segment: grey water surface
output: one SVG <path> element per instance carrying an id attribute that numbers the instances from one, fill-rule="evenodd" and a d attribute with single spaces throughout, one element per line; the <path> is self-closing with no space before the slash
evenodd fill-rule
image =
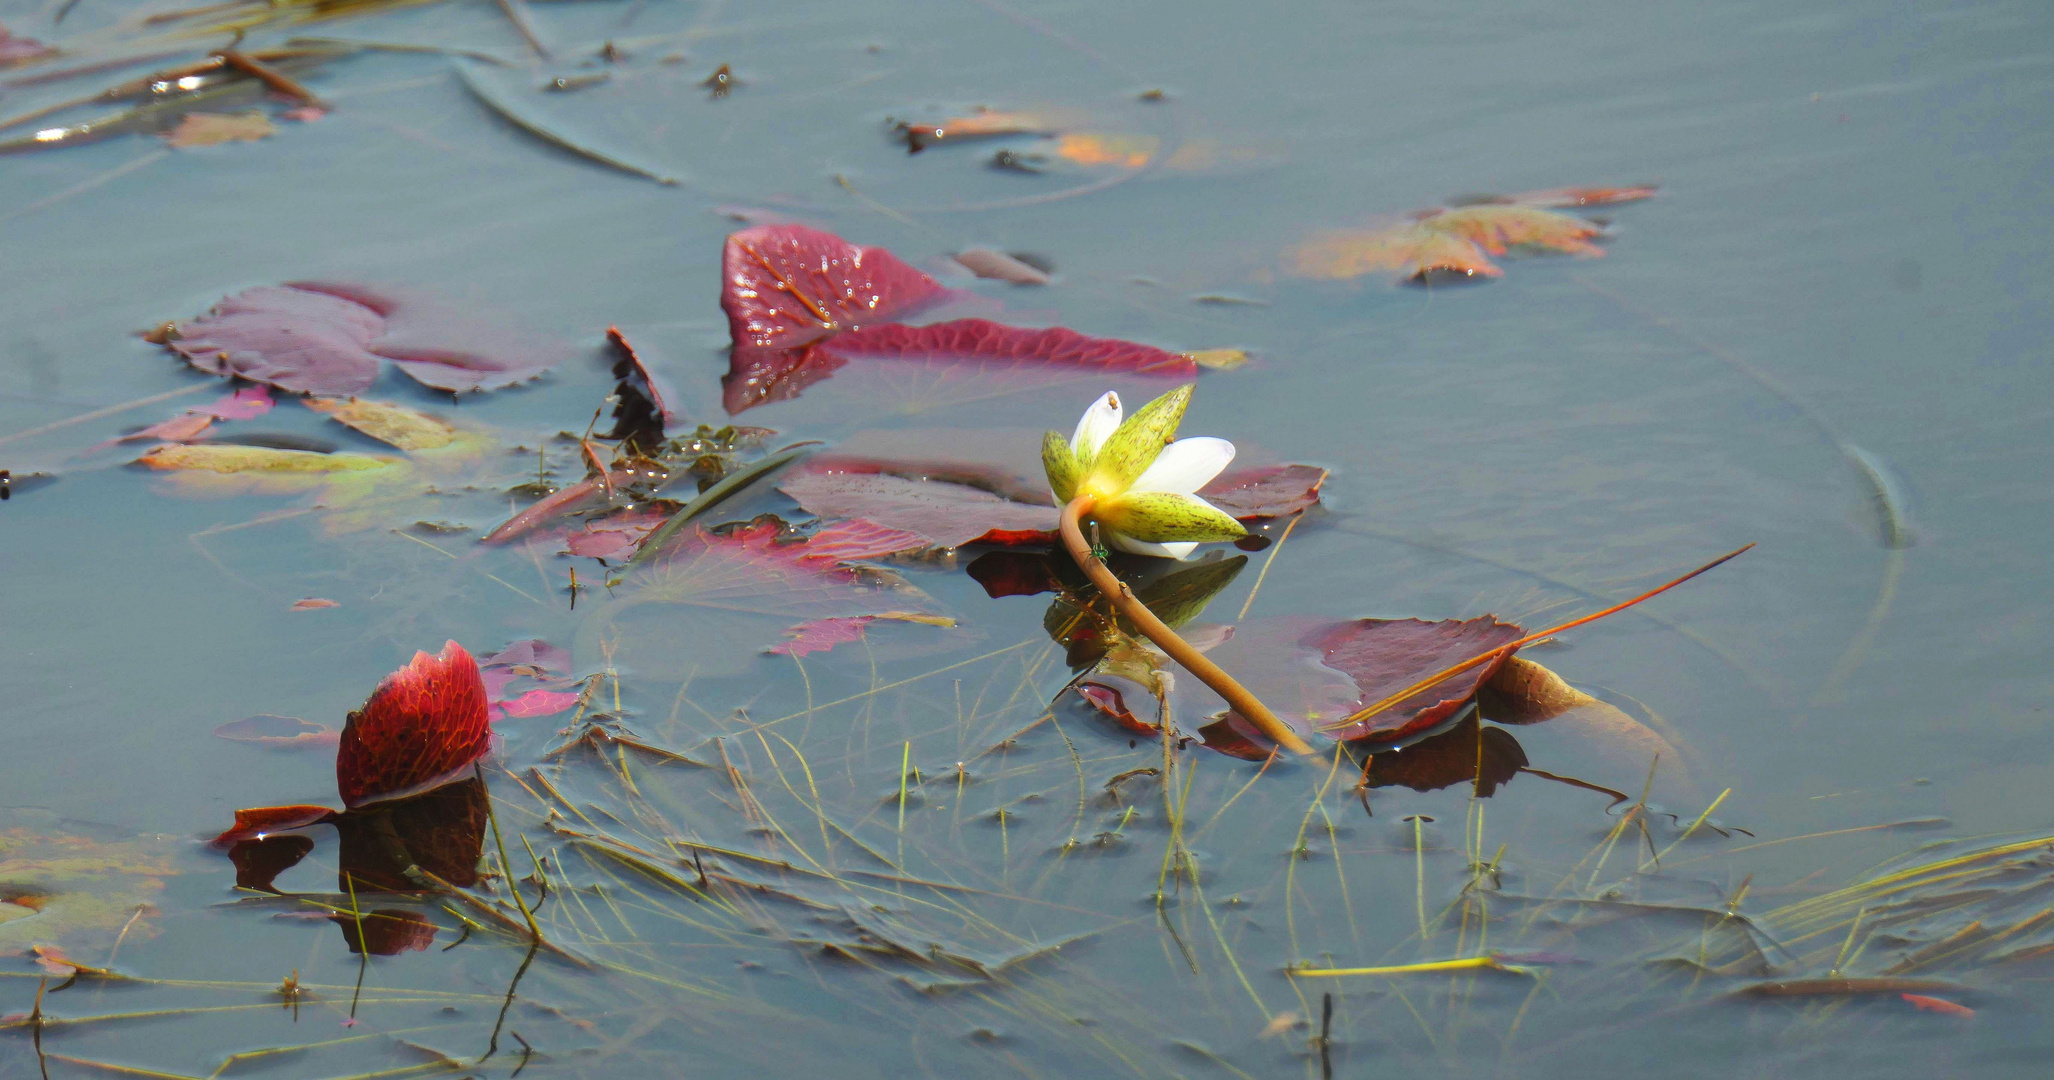
<path id="1" fill-rule="evenodd" d="M 1332 1075 L 2038 1076 L 2048 971 L 2030 962 L 1945 969 L 1974 1018 L 1918 1010 L 1895 994 L 1760 1001 L 1723 996 L 1762 978 L 1827 977 L 1841 936 L 1764 946 L 1764 972 L 1679 968 L 1715 930 L 1701 916 L 1499 903 L 1487 919 L 1447 913 L 1503 844 L 1500 892 L 1718 912 L 1746 879 L 1745 913 L 1801 902 L 1940 838 L 1987 843 L 2054 833 L 2054 485 L 2054 262 L 2054 13 L 2044 3 L 1356 4 L 590 0 L 526 5 L 555 57 L 536 58 L 494 3 L 445 1 L 253 33 L 252 44 L 306 34 L 487 50 L 510 63 L 476 68 L 559 130 L 679 177 L 671 187 L 565 152 L 495 115 L 435 53 L 362 52 L 307 76 L 334 111 L 258 142 L 173 151 L 148 134 L 0 159 L 0 462 L 18 486 L 0 512 L 0 820 L 0 885 L 62 873 L 24 853 L 37 835 L 138 844 L 168 860 L 116 967 L 186 987 L 81 982 L 44 1002 L 55 1016 L 248 1006 L 45 1031 L 46 1052 L 200 1077 L 241 1051 L 324 1045 L 232 1064 L 239 1075 L 346 1076 L 413 1067 L 524 1075 L 1320 1075 L 1321 992 L 1333 992 Z M 452 402 L 389 371 L 372 393 L 490 431 L 495 462 L 582 430 L 609 389 L 601 334 L 622 326 L 672 384 L 690 421 L 723 424 L 720 248 L 738 207 L 812 224 L 934 270 L 947 253 L 979 245 L 1052 259 L 1050 287 L 955 279 L 1002 318 L 1177 349 L 1247 348 L 1247 368 L 1203 375 L 1185 428 L 1331 469 L 1324 502 L 1275 553 L 1247 616 L 1565 619 L 1626 597 L 1751 541 L 1747 556 L 1531 656 L 1661 731 L 1682 755 L 1656 776 L 1651 839 L 1629 831 L 1597 865 L 1621 812 L 1603 796 L 1527 774 L 1480 802 L 1465 787 L 1356 793 L 1353 767 L 1247 764 L 1187 747 L 1181 802 L 1200 881 L 1155 902 L 1171 835 L 1158 778 L 1108 779 L 1164 763 L 1160 748 L 1068 710 L 998 755 L 978 755 L 1038 718 L 1069 676 L 1041 633 L 1044 600 L 995 599 L 947 567 L 904 571 L 963 625 L 880 629 L 873 651 L 747 661 L 703 682 L 622 674 L 633 727 L 715 768 L 580 760 L 561 774 L 584 814 L 499 811 L 557 870 L 549 933 L 600 966 L 524 957 L 519 936 L 472 930 L 432 903 L 436 943 L 363 965 L 361 1015 L 345 1027 L 360 961 L 313 907 L 236 908 L 235 868 L 203 843 L 240 807 L 333 800 L 330 756 L 215 739 L 219 723 L 265 712 L 335 724 L 413 650 L 541 637 L 571 647 L 599 598 L 569 608 L 564 559 L 472 547 L 512 506 L 496 487 L 366 527 L 319 513 L 261 522 L 303 496 L 184 494 L 93 444 L 213 397 L 211 390 L 21 438 L 31 428 L 203 381 L 136 333 L 251 286 L 306 278 L 408 283 L 575 349 L 540 382 Z M 1285 272 L 1285 251 L 1312 235 L 1474 193 L 1647 182 L 1655 199 L 1589 211 L 1614 223 L 1602 258 L 1511 255 L 1491 282 L 1305 281 Z M 885 881 L 725 906 L 579 853 L 564 832 L 604 827 L 958 884 L 954 894 Z M 838 414 L 833 381 L 735 420 L 833 441 L 859 427 L 1064 428 L 1097 391 L 973 401 L 889 386 Z M 1056 161 L 1038 176 L 988 167 L 995 149 L 1047 150 L 1030 136 L 908 153 L 887 122 L 983 106 L 1073 111 L 1083 130 L 1157 139 L 1158 164 L 1133 172 Z M 1640 795 L 1648 757 L 1597 727 L 1514 728 L 1533 767 Z M 53 5 L 7 0 L 0 24 L 60 44 L 145 9 L 84 0 L 53 28 Z M 1286 964 L 1349 968 L 1478 956 L 1500 947 L 1540 972 L 1289 978 Z M 1850 976 L 1961 928 L 1983 895 L 1931 899 L 1933 918 L 1869 939 Z M 83 93 L 148 68 L 0 91 L 0 115 Z M 561 717 L 502 724 L 511 772 L 541 764 Z M 300 433 L 380 449 L 285 403 L 233 430 Z M 27 956 L 0 955 L 0 1013 L 28 1012 L 40 973 Z M 332 895 L 335 845 L 326 837 L 281 886 Z M 606 82 L 564 94 L 535 88 L 594 68 L 609 39 L 627 56 Z M 26 1034 L 3 1031 L 0 1077 L 38 1075 Z M 453 513 L 470 532 L 426 546 L 392 530 Z M 325 988 L 293 1012 L 268 991 L 291 971 Z M 1204 616 L 1233 623 L 1267 551 Z M 98 964 L 115 938 L 98 918 L 72 956 Z M 1720 800 L 1660 871 L 1640 865 Z M 724 62 L 742 84 L 717 101 L 698 83 Z M 875 951 L 891 923 L 926 961 Z M 46 939 L 3 921 L 0 954 Z M 637 780 L 668 818 L 625 811 Z M 976 946 L 990 972 L 932 964 Z M 729 518 L 794 508 L 766 491 Z M 898 799 L 905 761 L 923 770 L 920 799 Z M 2022 898 L 2007 927 L 2054 903 Z"/>

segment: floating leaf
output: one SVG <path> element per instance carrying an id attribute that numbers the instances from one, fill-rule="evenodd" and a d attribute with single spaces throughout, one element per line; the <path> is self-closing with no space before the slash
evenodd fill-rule
<path id="1" fill-rule="evenodd" d="M 1374 272 L 1389 272 L 1408 279 L 1421 279 L 1437 273 L 1487 277 L 1503 276 L 1488 256 L 1501 256 L 1518 247 L 1595 257 L 1604 250 L 1591 242 L 1605 233 L 1601 223 L 1558 212 L 1551 207 L 1591 206 L 1633 201 L 1653 195 L 1653 187 L 1557 188 L 1511 196 L 1471 196 L 1455 208 L 1433 207 L 1386 226 L 1323 231 L 1288 252 L 1287 269 L 1301 277 L 1343 280 Z"/>
<path id="2" fill-rule="evenodd" d="M 251 419 L 266 414 L 274 404 L 267 387 L 259 385 L 239 389 L 209 405 L 194 407 L 170 419 L 95 446 L 92 451 L 121 442 L 151 440 L 178 442 L 188 441 L 205 432 L 215 420 Z"/>
<path id="3" fill-rule="evenodd" d="M 1589 241 L 1603 234 L 1603 226 L 1588 220 L 1538 207 L 1514 205 L 1480 205 L 1448 210 L 1424 219 L 1419 225 L 1433 231 L 1466 239 L 1491 255 L 1505 255 L 1512 247 L 1527 246 L 1593 257 L 1601 256 L 1604 250 Z"/>
<path id="4" fill-rule="evenodd" d="M 929 429 L 911 433 L 859 432 L 834 452 L 817 455 L 781 479 L 778 487 L 809 512 L 828 520 L 856 520 L 912 534 L 922 542 L 911 546 L 958 547 L 968 544 L 1035 545 L 1051 543 L 1059 512 L 1039 473 L 1035 432 Z M 1227 471 L 1200 490 L 1201 495 L 1244 522 L 1296 512 L 1316 502 L 1325 471 L 1309 465 L 1258 465 Z"/>
<path id="5" fill-rule="evenodd" d="M 320 598 L 303 598 L 293 603 L 288 610 L 293 611 L 303 611 L 339 607 L 339 603 L 330 599 Z"/>
<path id="6" fill-rule="evenodd" d="M 858 247 L 830 233 L 795 224 L 758 226 L 729 235 L 723 251 L 721 305 L 728 318 L 735 348 L 788 349 L 833 334 L 889 321 L 945 298 L 949 290 L 880 247 Z"/>
<path id="7" fill-rule="evenodd" d="M 1081 132 L 1062 134 L 1054 140 L 1052 151 L 1057 157 L 1084 166 L 1116 166 L 1137 170 L 1147 164 L 1160 148 L 1160 140 L 1152 136 Z"/>
<path id="8" fill-rule="evenodd" d="M 341 733 L 335 728 L 296 717 L 261 714 L 222 724 L 213 729 L 213 735 L 227 740 L 294 749 L 337 744 Z"/>
<path id="9" fill-rule="evenodd" d="M 726 675 L 747 666 L 764 648 L 781 640 L 787 626 L 819 619 L 922 611 L 932 603 L 919 590 L 843 561 L 833 544 L 815 551 L 808 542 L 786 538 L 777 519 L 768 517 L 721 533 L 691 526 L 646 565 L 630 572 L 612 592 L 613 598 L 579 630 L 579 656 L 596 656 L 601 638 L 620 642 L 616 663 L 657 677 Z"/>
<path id="10" fill-rule="evenodd" d="M 1323 231 L 1287 254 L 1287 268 L 1298 276 L 1323 279 L 1348 279 L 1375 272 L 1389 272 L 1406 279 L 1424 278 L 1437 272 L 1467 276 L 1500 277 L 1503 272 L 1469 241 L 1412 222 L 1383 229 L 1348 229 Z"/>
<path id="11" fill-rule="evenodd" d="M 957 253 L 953 258 L 980 278 L 1000 280 L 1019 285 L 1047 285 L 1053 280 L 1048 272 L 1010 254 L 986 248 L 970 248 Z"/>
<path id="12" fill-rule="evenodd" d="M 1469 620 L 1361 619 L 1315 628 L 1297 638 L 1300 643 L 1319 652 L 1324 663 L 1351 676 L 1363 692 L 1356 706 L 1371 704 L 1447 667 L 1520 638 L 1522 630 L 1488 615 Z M 1328 732 L 1335 739 L 1393 742 L 1433 728 L 1455 714 L 1495 672 L 1500 663 L 1483 665 L 1405 700 L 1357 724 Z"/>
<path id="13" fill-rule="evenodd" d="M 276 129 L 269 117 L 257 110 L 238 114 L 195 112 L 186 114 L 174 128 L 163 136 L 169 145 L 181 149 L 209 146 L 230 142 L 254 142 L 274 134 Z"/>
<path id="14" fill-rule="evenodd" d="M 1049 544 L 1058 516 L 1052 501 L 1022 502 L 967 483 L 928 479 L 913 465 L 824 456 L 815 458 L 779 482 L 779 489 L 799 502 L 807 511 L 828 519 L 858 519 L 910 538 L 909 547 L 958 547 L 968 544 Z"/>
<path id="15" fill-rule="evenodd" d="M 1098 385 L 1110 374 L 1185 379 L 1193 378 L 1198 367 L 1189 356 L 1122 340 L 1093 338 L 1065 328 L 1032 329 L 1008 326 L 982 319 L 966 319 L 917 327 L 891 324 L 840 334 L 799 347 L 775 348 L 735 347 L 723 382 L 723 404 L 731 415 L 768 402 L 789 400 L 853 362 L 869 367 L 891 384 L 887 394 L 932 408 L 937 388 L 962 400 L 982 400 L 1009 393 L 1080 382 Z"/>
<path id="16" fill-rule="evenodd" d="M 159 470 L 186 470 L 230 474 L 320 474 L 367 471 L 387 468 L 395 463 L 393 459 L 343 453 L 325 453 L 217 443 L 193 445 L 168 445 L 155 448 L 137 459 L 137 463 Z"/>
<path id="17" fill-rule="evenodd" d="M 1321 488 L 1328 474 L 1327 470 L 1307 464 L 1246 467 L 1227 471 L 1199 490 L 1199 494 L 1213 505 L 1244 522 L 1280 517 L 1303 510 L 1319 502 Z"/>
<path id="18" fill-rule="evenodd" d="M 450 445 L 457 439 L 456 428 L 441 419 L 397 405 L 366 400 L 311 397 L 305 401 L 308 407 L 370 437 L 407 451 L 436 449 Z"/>
<path id="19" fill-rule="evenodd" d="M 349 397 L 370 388 L 385 358 L 425 385 L 453 392 L 499 388 L 528 380 L 564 359 L 569 351 L 516 333 L 499 320 L 463 311 L 407 289 L 353 283 L 299 282 L 253 288 L 221 301 L 205 316 L 179 325 L 168 346 L 204 372 L 235 375 L 298 392 Z"/>
<path id="20" fill-rule="evenodd" d="M 450 782 L 489 750 L 490 735 L 487 699 L 477 663 L 460 645 L 451 640 L 436 657 L 419 651 L 408 665 L 384 679 L 362 708 L 348 715 L 337 757 L 338 788 L 347 807 L 413 795 Z"/>

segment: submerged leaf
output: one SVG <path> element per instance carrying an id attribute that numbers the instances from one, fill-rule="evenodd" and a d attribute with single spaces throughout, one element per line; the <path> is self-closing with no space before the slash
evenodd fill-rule
<path id="1" fill-rule="evenodd" d="M 257 110 L 239 114 L 224 114 L 196 112 L 186 114 L 177 126 L 163 136 L 169 145 L 181 149 L 209 146 L 238 141 L 258 141 L 275 133 L 276 129 L 269 117 Z"/>
<path id="2" fill-rule="evenodd" d="M 890 612 L 872 616 L 836 617 L 809 621 L 788 629 L 790 639 L 769 647 L 766 652 L 800 657 L 864 639 L 868 625 L 876 620 L 882 619 L 949 627 L 956 625 L 955 620 L 942 616 L 901 612 Z"/>
<path id="3" fill-rule="evenodd" d="M 922 613 L 932 602 L 917 589 L 844 561 L 839 545 L 828 544 L 817 550 L 808 542 L 786 539 L 776 518 L 764 518 L 732 530 L 714 533 L 695 526 L 682 532 L 645 566 L 632 570 L 612 592 L 612 598 L 579 630 L 579 656 L 597 656 L 601 638 L 619 642 L 616 663 L 659 677 L 715 676 L 742 670 L 797 622 L 902 612 Z"/>

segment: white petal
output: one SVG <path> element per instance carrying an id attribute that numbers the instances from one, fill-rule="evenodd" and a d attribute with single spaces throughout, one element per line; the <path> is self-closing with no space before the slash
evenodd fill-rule
<path id="1" fill-rule="evenodd" d="M 1181 542 L 1161 544 L 1138 540 L 1116 532 L 1106 534 L 1106 542 L 1113 548 L 1134 554 L 1173 559 L 1183 559 L 1196 549 L 1198 544 L 1194 542 Z"/>
<path id="2" fill-rule="evenodd" d="M 1116 392 L 1107 392 L 1087 409 L 1076 428 L 1070 443 L 1081 462 L 1089 462 L 1103 443 L 1121 424 L 1123 417 L 1122 406 Z"/>
<path id="3" fill-rule="evenodd" d="M 1173 441 L 1129 488 L 1130 492 L 1192 494 L 1215 478 L 1235 457 L 1235 448 L 1229 440 L 1213 437 L 1192 437 Z"/>

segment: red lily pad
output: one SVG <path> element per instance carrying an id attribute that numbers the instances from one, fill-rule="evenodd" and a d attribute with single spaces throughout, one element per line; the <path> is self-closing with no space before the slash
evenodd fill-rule
<path id="1" fill-rule="evenodd" d="M 729 235 L 723 251 L 721 306 L 729 318 L 731 338 L 736 347 L 784 349 L 802 345 L 826 336 L 890 321 L 948 297 L 949 290 L 881 247 L 860 247 L 832 234 L 794 223 L 757 226 Z"/>
<path id="2" fill-rule="evenodd" d="M 361 709 L 348 715 L 337 756 L 337 781 L 345 805 L 351 808 L 420 793 L 455 780 L 490 749 L 488 702 L 476 660 L 453 640 L 436 657 L 419 651 L 406 667 L 386 677 Z"/>
<path id="3" fill-rule="evenodd" d="M 894 387 L 885 397 L 927 408 L 1079 382 L 1098 385 L 1111 376 L 1146 376 L 1189 380 L 1197 374 L 1197 364 L 1189 356 L 1123 340 L 1091 337 L 1066 328 L 1024 329 L 981 319 L 964 319 L 922 326 L 891 324 L 837 334 L 797 346 L 761 347 L 737 344 L 730 357 L 730 371 L 723 379 L 723 405 L 731 415 L 771 402 L 786 401 L 853 364 Z"/>
<path id="4" fill-rule="evenodd" d="M 970 544 L 1013 546 L 1053 544 L 1059 514 L 1039 467 L 1039 433 L 1020 430 L 926 430 L 910 432 L 859 432 L 831 453 L 819 454 L 789 471 L 777 486 L 809 512 L 825 519 L 861 521 L 910 534 L 921 541 L 908 547 L 958 547 Z M 1252 464 L 1227 470 L 1198 493 L 1242 521 L 1253 521 L 1297 512 L 1317 502 L 1326 471 L 1315 466 Z"/>
<path id="5" fill-rule="evenodd" d="M 1436 672 L 1519 639 L 1524 631 L 1488 615 L 1469 620 L 1361 619 L 1319 627 L 1299 637 L 1300 644 L 1320 651 L 1326 664 L 1353 677 L 1363 692 L 1355 708 L 1368 706 Z M 1503 664 L 1502 657 L 1410 697 L 1357 724 L 1326 731 L 1330 738 L 1393 743 L 1429 730 L 1451 718 Z"/>
<path id="6" fill-rule="evenodd" d="M 367 391 L 388 359 L 422 384 L 453 392 L 492 389 L 524 382 L 564 359 L 569 351 L 508 329 L 504 320 L 469 312 L 405 288 L 353 283 L 298 282 L 254 288 L 223 300 L 204 316 L 178 325 L 178 337 L 166 343 L 196 368 L 215 374 L 235 375 L 295 392 L 347 396 Z"/>

